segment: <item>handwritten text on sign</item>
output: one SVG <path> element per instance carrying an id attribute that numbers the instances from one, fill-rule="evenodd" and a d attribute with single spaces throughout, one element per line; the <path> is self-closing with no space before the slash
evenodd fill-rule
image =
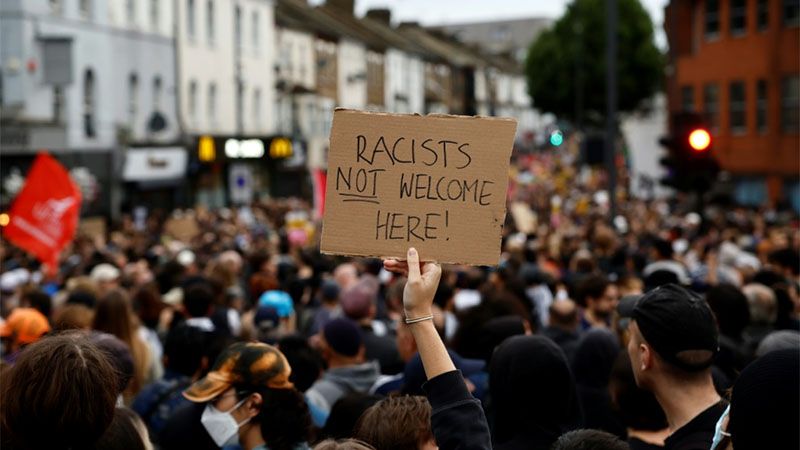
<path id="1" fill-rule="evenodd" d="M 443 262 L 492 265 L 499 261 L 500 236 L 504 219 L 509 159 L 516 127 L 515 120 L 504 119 L 445 116 L 424 116 L 369 113 L 347 110 L 335 110 L 329 155 L 325 213 L 322 237 L 322 251 L 326 253 L 371 256 L 404 256 L 407 248 L 412 245 L 420 249 L 423 258 Z"/>

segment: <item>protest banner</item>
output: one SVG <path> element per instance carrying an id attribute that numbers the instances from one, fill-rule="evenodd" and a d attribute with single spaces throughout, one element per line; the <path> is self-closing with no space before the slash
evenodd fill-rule
<path id="1" fill-rule="evenodd" d="M 10 220 L 9 224 L 4 230 L 4 237 L 17 246 L 35 255 L 42 263 L 46 264 L 51 273 L 57 269 L 59 253 L 74 237 L 77 228 L 81 204 L 81 194 L 79 189 L 70 177 L 66 169 L 55 159 L 43 152 L 38 154 L 28 174 L 22 189 L 15 199 L 9 212 Z"/>
<path id="2" fill-rule="evenodd" d="M 94 239 L 100 238 L 104 240 L 107 232 L 105 219 L 102 217 L 88 217 L 79 221 L 78 234 L 84 236 Z"/>
<path id="3" fill-rule="evenodd" d="M 459 263 L 477 265 L 494 265 L 499 262 L 501 233 L 505 217 L 509 162 L 517 123 L 514 119 L 439 115 L 404 115 L 336 109 L 330 141 L 321 251 L 328 254 L 404 258 L 409 246 L 417 247 L 424 259 L 445 263 Z"/>
<path id="4" fill-rule="evenodd" d="M 173 217 L 167 220 L 164 225 L 164 229 L 166 233 L 179 241 L 186 243 L 191 242 L 193 238 L 200 234 L 200 228 L 195 218 L 190 216 L 184 216 L 180 217 Z"/>

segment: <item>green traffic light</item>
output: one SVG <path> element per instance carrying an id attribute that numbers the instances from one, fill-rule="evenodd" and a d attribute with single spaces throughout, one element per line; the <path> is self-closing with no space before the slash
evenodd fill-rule
<path id="1" fill-rule="evenodd" d="M 563 135 L 561 131 L 559 130 L 555 130 L 557 131 L 552 132 L 550 136 L 550 143 L 551 145 L 556 147 L 560 146 L 563 142 Z"/>

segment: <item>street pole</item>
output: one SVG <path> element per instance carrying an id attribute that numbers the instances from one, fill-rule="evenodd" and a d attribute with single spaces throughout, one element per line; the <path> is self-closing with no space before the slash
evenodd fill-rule
<path id="1" fill-rule="evenodd" d="M 610 220 L 613 224 L 614 217 L 616 216 L 617 204 L 616 192 L 617 180 L 615 151 L 616 147 L 616 140 L 617 86 L 616 60 L 617 54 L 617 0 L 606 0 L 606 62 L 607 70 L 606 103 L 607 108 L 605 149 L 606 167 L 608 174 L 608 188 L 610 203 Z"/>

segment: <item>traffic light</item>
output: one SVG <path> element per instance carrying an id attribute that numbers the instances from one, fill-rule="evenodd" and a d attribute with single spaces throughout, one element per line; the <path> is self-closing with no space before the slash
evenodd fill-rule
<path id="1" fill-rule="evenodd" d="M 549 140 L 551 145 L 555 147 L 559 147 L 563 142 L 564 138 L 562 132 L 559 130 L 554 130 L 550 135 L 550 136 Z"/>
<path id="2" fill-rule="evenodd" d="M 683 192 L 696 192 L 701 193 L 709 190 L 716 179 L 719 170 L 719 166 L 713 154 L 713 142 L 707 125 L 700 115 L 693 113 L 681 113 L 673 116 L 671 131 L 668 136 L 662 137 L 658 142 L 667 149 L 667 155 L 660 160 L 661 165 L 666 169 L 666 176 L 661 180 L 662 184 Z"/>

